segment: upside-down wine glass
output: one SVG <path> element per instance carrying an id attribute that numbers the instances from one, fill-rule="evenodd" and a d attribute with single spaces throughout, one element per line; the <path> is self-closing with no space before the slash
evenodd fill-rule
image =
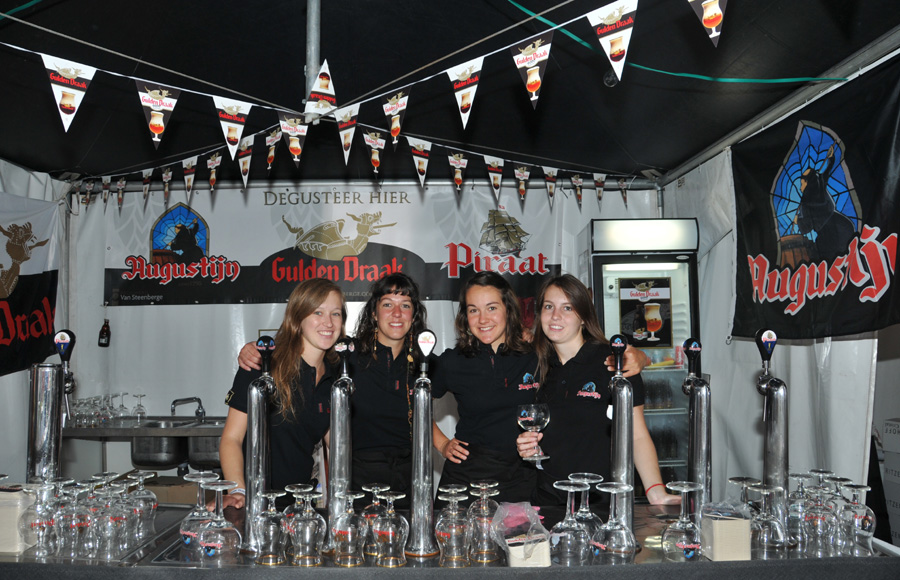
<path id="1" fill-rule="evenodd" d="M 199 532 L 202 526 L 213 518 L 214 514 L 207 509 L 203 484 L 219 480 L 219 475 L 211 471 L 192 472 L 182 476 L 185 481 L 197 483 L 197 501 L 193 509 L 182 521 L 180 525 L 180 533 L 183 547 L 199 557 L 201 553 L 199 539 Z"/>
<path id="2" fill-rule="evenodd" d="M 385 514 L 376 517 L 373 524 L 374 533 L 378 541 L 378 553 L 375 564 L 380 567 L 392 568 L 405 566 L 407 562 L 405 552 L 406 545 L 409 532 L 409 524 L 405 517 L 397 513 L 394 508 L 394 503 L 407 496 L 404 492 L 386 491 L 379 496 L 387 503 Z"/>
<path id="3" fill-rule="evenodd" d="M 593 537 L 596 532 L 603 523 L 601 518 L 595 514 L 590 509 L 590 487 L 602 482 L 604 478 L 598 474 L 582 472 L 569 474 L 569 479 L 573 481 L 585 483 L 589 484 L 589 489 L 582 492 L 580 505 L 578 510 L 575 515 L 576 520 L 586 525 L 589 537 Z"/>
<path id="4" fill-rule="evenodd" d="M 465 490 L 465 486 L 455 484 L 441 487 L 439 491 L 450 487 L 452 491 L 446 491 L 438 496 L 439 500 L 449 502 L 448 506 L 441 510 L 435 526 L 435 534 L 440 550 L 439 567 L 456 568 L 468 567 L 470 563 L 468 554 L 469 534 L 468 520 L 465 508 L 460 507 L 458 502 L 468 498 L 461 492 Z"/>
<path id="5" fill-rule="evenodd" d="M 288 526 L 290 532 L 293 551 L 292 564 L 296 566 L 307 567 L 320 566 L 322 561 L 321 552 L 327 529 L 327 524 L 323 516 L 316 512 L 313 506 L 313 501 L 323 496 L 322 492 L 308 491 L 306 492 L 298 492 L 300 497 L 304 502 L 304 511 L 290 516 Z"/>
<path id="6" fill-rule="evenodd" d="M 201 488 L 216 491 L 216 505 L 214 517 L 200 528 L 199 538 L 204 566 L 218 567 L 236 564 L 238 557 L 238 552 L 242 539 L 240 532 L 236 529 L 232 523 L 225 519 L 223 512 L 223 491 L 233 489 L 237 484 L 233 481 L 225 480 L 202 482 Z"/>
<path id="7" fill-rule="evenodd" d="M 681 562 L 696 562 L 700 560 L 701 550 L 700 528 L 690 520 L 688 493 L 702 489 L 702 485 L 696 482 L 680 481 L 666 483 L 666 488 L 681 494 L 681 506 L 679 519 L 667 527 L 662 534 L 662 545 L 666 560 Z"/>
<path id="8" fill-rule="evenodd" d="M 284 496 L 287 492 L 278 490 L 263 491 L 260 495 L 268 501 L 268 508 L 257 515 L 252 523 L 255 529 L 256 536 L 259 540 L 259 551 L 255 559 L 256 564 L 268 566 L 276 566 L 286 562 L 285 550 L 285 542 L 286 536 L 284 528 L 284 514 L 276 510 L 276 502 L 277 498 Z"/>
<path id="9" fill-rule="evenodd" d="M 788 544 L 788 537 L 781 520 L 778 516 L 774 506 L 774 500 L 775 496 L 782 493 L 783 489 L 779 486 L 758 484 L 751 487 L 752 491 L 761 494 L 762 499 L 760 512 L 752 517 L 751 524 L 751 555 L 753 559 L 781 559 L 785 557 Z"/>
<path id="10" fill-rule="evenodd" d="M 637 544 L 633 532 L 618 514 L 616 507 L 618 494 L 627 493 L 633 490 L 633 486 L 619 482 L 602 482 L 595 487 L 601 492 L 610 493 L 610 508 L 608 521 L 602 525 L 592 540 L 593 552 L 593 560 L 595 564 L 610 564 L 615 565 L 633 563 L 637 550 Z"/>
<path id="11" fill-rule="evenodd" d="M 500 560 L 499 548 L 493 538 L 492 531 L 493 518 L 500 504 L 490 498 L 499 494 L 498 482 L 493 480 L 481 480 L 470 483 L 472 488 L 471 495 L 479 498 L 469 506 L 467 513 L 470 541 L 469 555 L 472 562 L 480 564 L 489 564 Z"/>
<path id="12" fill-rule="evenodd" d="M 859 501 L 862 493 L 871 490 L 870 486 L 850 483 L 844 485 L 844 489 L 850 490 L 851 499 L 842 509 L 839 520 L 844 532 L 847 542 L 845 553 L 851 556 L 875 556 L 872 541 L 876 524 L 876 518 L 872 509 Z"/>
<path id="13" fill-rule="evenodd" d="M 554 482 L 554 488 L 567 492 L 567 505 L 565 518 L 551 528 L 550 545 L 551 562 L 565 566 L 581 566 L 588 563 L 590 555 L 590 538 L 586 525 L 578 521 L 575 516 L 575 493 L 588 491 L 590 486 L 586 483 L 567 480 Z"/>
<path id="14" fill-rule="evenodd" d="M 336 565 L 344 567 L 354 567 L 362 565 L 365 561 L 364 549 L 368 524 L 364 517 L 354 512 L 353 502 L 365 496 L 362 492 L 346 491 L 337 494 L 337 501 L 345 501 L 346 511 L 336 518 L 333 531 L 335 542 L 333 561 Z"/>
<path id="15" fill-rule="evenodd" d="M 374 535 L 372 524 L 374 523 L 375 518 L 386 513 L 386 508 L 381 504 L 379 494 L 390 489 L 390 485 L 379 483 L 370 483 L 362 486 L 362 491 L 372 494 L 372 503 L 364 508 L 361 513 L 368 523 L 364 551 L 365 556 L 377 556 L 378 550 L 377 540 Z"/>

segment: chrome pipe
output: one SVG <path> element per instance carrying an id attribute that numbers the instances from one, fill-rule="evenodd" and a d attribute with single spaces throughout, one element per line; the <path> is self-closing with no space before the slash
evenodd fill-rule
<path id="1" fill-rule="evenodd" d="M 344 339 L 335 344 L 335 349 L 341 356 L 341 375 L 332 385 L 331 394 L 330 432 L 328 486 L 328 534 L 323 551 L 332 552 L 336 546 L 333 534 L 337 518 L 346 511 L 345 501 L 339 500 L 341 494 L 349 491 L 351 476 L 351 461 L 352 457 L 351 438 L 351 397 L 355 389 L 353 380 L 349 375 L 348 356 L 354 347 L 351 339 Z"/>
<path id="2" fill-rule="evenodd" d="M 785 383 L 772 375 L 769 363 L 777 341 L 777 336 L 772 330 L 760 329 L 756 334 L 756 343 L 762 359 L 763 372 L 757 381 L 757 391 L 764 396 L 763 419 L 765 425 L 764 438 L 764 475 L 762 480 L 764 484 L 788 489 L 789 460 L 788 447 L 788 395 Z"/>
<path id="3" fill-rule="evenodd" d="M 623 335 L 615 335 L 609 339 L 616 365 L 616 371 L 609 384 L 612 401 L 614 406 L 610 458 L 610 473 L 611 481 L 628 484 L 632 487 L 632 491 L 617 494 L 617 513 L 630 529 L 633 529 L 634 491 L 633 424 L 633 386 L 622 374 L 622 359 L 627 343 Z"/>
<path id="4" fill-rule="evenodd" d="M 406 556 L 419 557 L 429 557 L 439 555 L 439 550 L 434 534 L 433 511 L 433 492 L 432 424 L 433 416 L 431 382 L 427 375 L 427 363 L 423 362 L 421 375 L 416 381 L 414 388 L 412 469 L 412 485 L 409 539 L 405 550 Z"/>
<path id="5" fill-rule="evenodd" d="M 40 483 L 59 476 L 59 462 L 62 425 L 63 375 L 60 365 L 44 363 L 32 365 L 30 373 L 28 444 L 26 455 L 26 482 L 31 483 Z"/>
<path id="6" fill-rule="evenodd" d="M 682 392 L 689 397 L 689 438 L 688 461 L 688 480 L 700 484 L 702 487 L 699 493 L 700 504 L 691 512 L 699 514 L 703 505 L 711 501 L 711 410 L 710 391 L 708 381 L 698 375 L 700 353 L 702 349 L 701 343 L 696 338 L 689 338 L 683 344 L 683 351 L 688 361 L 688 374 L 683 383 Z"/>
<path id="7" fill-rule="evenodd" d="M 245 459 L 245 513 L 242 552 L 256 553 L 260 551 L 261 539 L 253 524 L 257 516 L 263 512 L 263 494 L 267 489 L 269 474 L 270 445 L 269 440 L 268 399 L 275 391 L 275 383 L 269 371 L 269 358 L 274 347 L 274 340 L 267 336 L 257 339 L 257 347 L 263 357 L 262 368 L 262 375 L 250 384 L 248 392 L 246 443 L 247 455 Z"/>

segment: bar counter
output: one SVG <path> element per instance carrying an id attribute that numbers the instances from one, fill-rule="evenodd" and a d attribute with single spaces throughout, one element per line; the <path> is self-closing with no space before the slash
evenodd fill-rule
<path id="1" fill-rule="evenodd" d="M 157 538 L 118 562 L 49 558 L 38 561 L 26 551 L 23 555 L 0 554 L 0 577 L 30 580 L 67 579 L 104 580 L 108 578 L 160 579 L 171 580 L 205 577 L 214 573 L 220 580 L 236 580 L 253 576 L 257 578 L 302 578 L 312 580 L 316 578 L 410 578 L 436 574 L 443 578 L 510 580 L 514 578 L 541 578 L 552 577 L 568 580 L 607 577 L 648 580 L 677 577 L 741 580 L 773 579 L 854 580 L 897 580 L 900 576 L 900 558 L 884 555 L 866 558 L 794 559 L 759 561 L 677 563 L 664 561 L 659 544 L 659 536 L 666 525 L 678 518 L 674 507 L 635 505 L 635 532 L 643 547 L 634 564 L 615 566 L 601 566 L 533 568 L 485 567 L 476 566 L 460 569 L 444 569 L 437 566 L 438 558 L 410 559 L 406 567 L 392 569 L 375 567 L 339 568 L 328 563 L 318 568 L 301 568 L 288 565 L 269 567 L 250 563 L 221 568 L 204 568 L 181 558 L 177 530 L 181 515 L 187 513 L 188 507 L 171 505 L 161 508 Z M 550 529 L 549 519 L 563 515 L 557 508 L 546 508 L 545 526 Z"/>

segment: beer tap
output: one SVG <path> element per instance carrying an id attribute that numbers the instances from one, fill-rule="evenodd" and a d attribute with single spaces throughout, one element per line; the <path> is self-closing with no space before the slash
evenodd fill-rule
<path id="1" fill-rule="evenodd" d="M 405 552 L 408 557 L 431 557 L 439 554 L 439 549 L 434 535 L 433 514 L 433 487 L 432 428 L 433 417 L 431 383 L 427 375 L 428 367 L 427 357 L 432 353 L 436 343 L 435 334 L 428 329 L 419 334 L 417 341 L 423 358 L 420 367 L 420 375 L 414 386 L 412 482 L 410 533 Z"/>
<path id="2" fill-rule="evenodd" d="M 611 445 L 611 463 L 610 467 L 611 481 L 627 484 L 634 487 L 633 436 L 633 387 L 623 374 L 623 357 L 627 346 L 626 337 L 618 334 L 610 337 L 610 346 L 615 362 L 615 373 L 609 384 L 609 388 L 614 408 Z M 617 494 L 617 510 L 630 529 L 633 529 L 633 517 L 634 491 Z"/>
<path id="3" fill-rule="evenodd" d="M 74 392 L 76 387 L 76 382 L 73 373 L 70 368 L 69 363 L 76 340 L 75 334 L 68 330 L 60 330 L 54 337 L 54 344 L 62 362 L 61 366 L 61 370 L 63 377 L 63 402 L 65 407 L 61 424 L 62 428 L 71 418 L 71 413 L 69 400 L 68 396 Z"/>
<path id="4" fill-rule="evenodd" d="M 251 383 L 248 390 L 246 445 L 248 451 L 245 463 L 246 510 L 244 522 L 244 540 L 240 550 L 245 552 L 258 553 L 261 547 L 261 538 L 252 524 L 263 510 L 263 494 L 267 489 L 269 474 L 269 442 L 268 399 L 275 391 L 275 384 L 270 372 L 270 363 L 275 344 L 271 336 L 261 336 L 255 343 L 262 360 L 261 365 L 262 375 Z"/>
<path id="5" fill-rule="evenodd" d="M 777 341 L 777 336 L 772 330 L 761 329 L 756 332 L 756 343 L 762 359 L 763 374 L 757 380 L 757 391 L 764 396 L 763 419 L 765 425 L 764 446 L 764 474 L 763 481 L 766 485 L 779 486 L 786 492 L 788 487 L 788 395 L 785 383 L 771 374 L 770 360 Z"/>
<path id="6" fill-rule="evenodd" d="M 695 338 L 688 338 L 683 344 L 683 350 L 688 362 L 688 374 L 682 385 L 683 393 L 689 397 L 689 442 L 688 465 L 688 480 L 701 485 L 699 507 L 711 501 L 711 413 L 710 390 L 708 382 L 699 375 L 699 360 L 702 347 L 700 341 Z"/>
<path id="7" fill-rule="evenodd" d="M 54 337 L 54 345 L 62 361 L 62 365 L 47 363 L 35 364 L 31 366 L 30 379 L 28 427 L 28 445 L 26 453 L 26 480 L 30 483 L 38 483 L 47 481 L 59 475 L 59 460 L 63 423 L 71 417 L 66 394 L 75 390 L 75 378 L 69 367 L 69 362 L 75 342 L 75 334 L 68 330 L 60 330 Z"/>
<path id="8" fill-rule="evenodd" d="M 334 347 L 341 359 L 340 376 L 333 384 L 331 390 L 330 435 L 330 447 L 328 481 L 328 535 L 323 551 L 332 552 L 336 546 L 333 532 L 337 518 L 345 512 L 346 506 L 339 494 L 349 491 L 351 476 L 351 422 L 350 400 L 355 388 L 349 373 L 349 356 L 354 350 L 354 341 L 348 337 L 338 341 Z"/>

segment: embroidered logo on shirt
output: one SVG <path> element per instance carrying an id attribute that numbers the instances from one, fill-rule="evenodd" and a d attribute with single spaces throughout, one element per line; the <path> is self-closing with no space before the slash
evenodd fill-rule
<path id="1" fill-rule="evenodd" d="M 534 390 L 539 388 L 540 384 L 534 380 L 534 376 L 530 373 L 526 373 L 522 379 L 522 383 L 519 383 L 518 390 Z"/>
<path id="2" fill-rule="evenodd" d="M 602 398 L 602 393 L 597 392 L 597 388 L 594 382 L 590 382 L 586 384 L 578 391 L 577 396 L 582 397 L 586 397 L 598 399 Z"/>
<path id="3" fill-rule="evenodd" d="M 225 403 L 226 405 L 230 404 L 230 402 L 234 394 L 233 390 L 229 390 L 229 391 L 226 396 Z"/>

